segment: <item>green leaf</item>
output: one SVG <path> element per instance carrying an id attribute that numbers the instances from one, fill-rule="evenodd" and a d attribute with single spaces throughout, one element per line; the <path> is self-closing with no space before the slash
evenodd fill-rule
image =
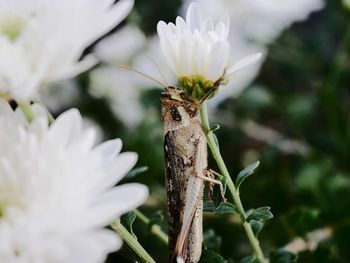
<path id="1" fill-rule="evenodd" d="M 127 213 L 123 215 L 122 215 L 120 219 L 123 226 L 137 239 L 137 238 L 133 231 L 132 226 L 136 218 L 135 212 L 131 211 Z"/>
<path id="2" fill-rule="evenodd" d="M 205 249 L 217 251 L 220 248 L 222 241 L 221 237 L 216 235 L 215 231 L 212 229 L 207 229 L 203 234 L 203 242 Z"/>
<path id="3" fill-rule="evenodd" d="M 157 210 L 150 218 L 150 221 L 148 225 L 150 228 L 155 224 L 159 224 L 163 222 L 164 220 L 164 216 L 162 211 L 161 210 Z"/>
<path id="4" fill-rule="evenodd" d="M 211 133 L 212 132 L 216 131 L 220 129 L 220 125 L 218 124 L 214 124 L 210 129 Z"/>
<path id="5" fill-rule="evenodd" d="M 253 220 L 252 220 L 249 222 L 252 228 L 254 235 L 257 237 L 260 232 L 262 229 L 264 224 L 262 223 L 264 222 Z"/>
<path id="6" fill-rule="evenodd" d="M 256 258 L 255 256 L 246 256 L 248 257 L 244 257 L 240 262 L 241 263 L 259 263 L 259 262 Z"/>
<path id="7" fill-rule="evenodd" d="M 148 167 L 146 166 L 140 166 L 142 167 L 137 167 L 133 169 L 127 174 L 125 178 L 129 179 L 134 177 L 138 175 L 139 174 L 146 172 L 148 169 Z"/>
<path id="8" fill-rule="evenodd" d="M 279 249 L 270 253 L 270 263 L 293 263 L 297 261 L 297 256 L 294 254 L 288 251 L 283 249 Z"/>
<path id="9" fill-rule="evenodd" d="M 213 212 L 213 214 L 216 210 L 216 208 L 213 202 L 214 201 L 206 201 L 205 203 L 204 201 L 203 207 L 203 211 L 206 212 Z"/>
<path id="10" fill-rule="evenodd" d="M 248 166 L 243 170 L 239 173 L 235 181 L 235 184 L 237 188 L 238 190 L 240 186 L 244 180 L 254 173 L 254 170 L 259 166 L 260 162 L 258 161 Z"/>
<path id="11" fill-rule="evenodd" d="M 218 215 L 224 214 L 233 213 L 237 214 L 238 212 L 236 206 L 234 204 L 227 202 L 223 203 L 221 203 L 219 207 L 216 208 L 216 212 L 214 212 Z"/>
<path id="12" fill-rule="evenodd" d="M 202 263 L 226 263 L 227 261 L 220 255 L 213 251 L 205 249 L 202 253 L 200 261 Z"/>
<path id="13" fill-rule="evenodd" d="M 252 210 L 247 213 L 248 216 L 247 219 L 248 222 L 252 220 L 259 221 L 268 220 L 272 218 L 273 218 L 273 214 L 270 211 L 271 208 L 267 206 L 263 207 L 262 207 L 255 209 Z"/>
<path id="14" fill-rule="evenodd" d="M 237 214 L 238 212 L 236 206 L 233 204 L 228 202 L 222 203 L 217 207 L 216 208 L 214 204 L 212 201 L 208 201 L 204 203 L 203 207 L 203 211 L 208 212 L 212 212 L 217 215 L 227 214 L 232 213 Z"/>
<path id="15" fill-rule="evenodd" d="M 319 220 L 320 212 L 319 208 L 305 207 L 298 207 L 293 209 L 283 216 L 283 218 L 290 227 L 290 231 L 291 231 L 296 235 L 300 236 L 304 236 L 311 231 L 319 226 Z"/>

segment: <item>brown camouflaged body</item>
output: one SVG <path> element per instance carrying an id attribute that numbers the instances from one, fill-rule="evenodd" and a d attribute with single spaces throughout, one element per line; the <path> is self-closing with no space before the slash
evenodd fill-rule
<path id="1" fill-rule="evenodd" d="M 201 254 L 202 238 L 202 225 L 203 187 L 204 189 L 203 179 L 195 175 L 202 174 L 207 167 L 207 149 L 205 136 L 202 130 L 199 115 L 199 107 L 195 104 L 188 101 L 183 95 L 183 91 L 177 88 L 170 87 L 162 93 L 162 113 L 164 125 L 164 148 L 168 209 L 169 240 L 170 256 L 170 262 L 176 262 L 176 257 L 181 257 L 184 262 L 194 263 L 198 262 Z"/>

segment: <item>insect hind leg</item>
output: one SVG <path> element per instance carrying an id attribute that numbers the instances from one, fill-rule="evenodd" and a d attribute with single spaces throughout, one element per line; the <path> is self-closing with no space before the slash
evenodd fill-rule
<path id="1" fill-rule="evenodd" d="M 228 200 L 225 197 L 225 188 L 222 181 L 214 178 L 223 178 L 223 176 L 211 169 L 207 168 L 203 171 L 203 174 L 198 174 L 197 176 L 207 182 L 210 190 L 211 196 L 212 194 L 214 189 L 213 189 L 215 185 L 219 185 L 221 197 L 224 203 L 225 202 Z"/>

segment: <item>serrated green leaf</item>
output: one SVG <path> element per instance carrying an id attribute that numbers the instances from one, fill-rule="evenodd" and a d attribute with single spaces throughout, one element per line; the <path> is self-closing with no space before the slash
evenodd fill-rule
<path id="1" fill-rule="evenodd" d="M 137 239 L 136 235 L 134 234 L 132 226 L 136 218 L 135 212 L 131 211 L 125 214 L 120 217 L 120 220 L 123 226 Z"/>
<path id="2" fill-rule="evenodd" d="M 233 204 L 228 202 L 222 203 L 217 207 L 216 208 L 214 204 L 212 201 L 208 201 L 204 203 L 203 207 L 203 211 L 208 212 L 212 212 L 217 215 L 219 215 L 231 213 L 237 214 L 238 212 L 236 206 Z"/>
<path id="3" fill-rule="evenodd" d="M 254 170 L 259 166 L 260 162 L 258 161 L 248 166 L 243 170 L 239 173 L 235 181 L 235 185 L 237 188 L 238 189 L 244 180 L 254 173 Z"/>
<path id="4" fill-rule="evenodd" d="M 146 172 L 148 169 L 148 167 L 146 166 L 140 166 L 142 167 L 137 167 L 131 170 L 124 178 L 125 178 L 129 179 L 134 177 L 138 175 L 139 174 Z"/>
<path id="5" fill-rule="evenodd" d="M 283 249 L 279 249 L 270 253 L 270 263 L 295 263 L 297 260 L 297 256 L 294 254 L 288 251 Z"/>
<path id="6" fill-rule="evenodd" d="M 251 210 L 248 214 L 247 220 L 248 222 L 252 220 L 261 221 L 265 220 L 269 220 L 269 219 L 273 218 L 273 214 L 270 211 L 271 208 L 267 206 L 263 207 L 262 207 L 255 209 Z"/>
<path id="7" fill-rule="evenodd" d="M 225 263 L 227 262 L 222 256 L 211 250 L 204 250 L 202 253 L 201 257 L 200 262 L 205 263 Z"/>
<path id="8" fill-rule="evenodd" d="M 249 222 L 252 228 L 254 235 L 257 237 L 260 232 L 262 229 L 264 224 L 262 223 L 264 222 L 253 220 L 252 220 Z"/>

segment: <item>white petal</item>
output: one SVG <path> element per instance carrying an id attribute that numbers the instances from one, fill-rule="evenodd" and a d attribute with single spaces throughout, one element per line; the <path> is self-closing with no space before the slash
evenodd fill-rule
<path id="1" fill-rule="evenodd" d="M 105 159 L 109 160 L 115 158 L 117 154 L 121 151 L 122 147 L 122 141 L 119 139 L 113 139 L 115 140 L 110 140 L 105 142 L 101 144 L 93 150 L 95 151 L 102 155 Z"/>
<path id="2" fill-rule="evenodd" d="M 122 152 L 116 159 L 111 161 L 113 162 L 108 166 L 108 171 L 106 174 L 106 178 L 104 178 L 102 186 L 104 187 L 113 186 L 119 182 L 135 165 L 139 156 L 136 153 L 132 152 Z"/>
<path id="3" fill-rule="evenodd" d="M 134 4 L 134 0 L 119 0 L 113 7 L 113 9 L 110 13 L 111 18 L 115 19 L 114 20 L 110 27 L 106 30 L 108 31 L 114 27 L 127 17 L 126 16 L 130 13 L 130 12 Z"/>
<path id="4" fill-rule="evenodd" d="M 225 15 L 217 24 L 216 30 L 217 34 L 221 37 L 222 40 L 227 39 L 229 31 L 230 25 L 230 19 L 228 15 Z"/>
<path id="5" fill-rule="evenodd" d="M 49 135 L 52 136 L 49 138 L 56 140 L 60 142 L 62 147 L 65 147 L 76 138 L 78 137 L 81 132 L 82 121 L 82 117 L 77 109 L 70 109 L 59 116 L 55 121 L 50 127 Z"/>
<path id="6" fill-rule="evenodd" d="M 125 213 L 134 209 L 144 203 L 147 198 L 148 194 L 148 189 L 146 186 L 139 184 L 134 183 L 130 184 L 125 184 L 117 187 L 99 196 L 94 205 L 90 209 L 90 216 L 86 217 L 86 221 L 91 223 L 97 226 L 102 226 L 111 223 L 115 219 Z"/>
<path id="7" fill-rule="evenodd" d="M 199 11 L 199 7 L 197 3 L 194 2 L 189 5 L 186 15 L 186 20 L 188 27 L 192 30 L 201 28 L 202 19 L 201 15 Z"/>
<path id="8" fill-rule="evenodd" d="M 258 54 L 251 55 L 244 58 L 239 61 L 227 70 L 226 75 L 227 73 L 227 77 L 228 76 L 242 69 L 243 69 L 248 66 L 257 62 L 261 59 L 262 55 L 261 53 L 256 53 Z"/>
<path id="9" fill-rule="evenodd" d="M 183 33 L 188 29 L 187 26 L 186 22 L 182 19 L 184 18 L 178 16 L 176 19 L 176 27 L 180 32 L 178 33 Z"/>
<path id="10" fill-rule="evenodd" d="M 13 112 L 13 111 L 10 106 L 8 102 L 5 100 L 1 98 L 0 99 L 0 115 L 7 114 L 9 114 Z"/>
<path id="11" fill-rule="evenodd" d="M 201 28 L 198 30 L 203 34 L 204 34 L 208 32 L 209 31 L 210 31 L 214 30 L 214 26 L 213 22 L 211 18 L 206 18 L 201 24 Z"/>
<path id="12" fill-rule="evenodd" d="M 49 77 L 51 81 L 55 81 L 72 78 L 73 77 L 89 69 L 95 65 L 96 65 L 98 61 L 96 57 L 92 55 L 87 55 L 80 61 L 74 64 L 73 64 L 69 67 L 64 68 L 64 70 L 55 72 L 55 74 L 54 75 L 50 75 Z"/>
<path id="13" fill-rule="evenodd" d="M 98 231 L 93 232 L 83 235 L 81 234 L 76 237 L 74 237 L 67 241 L 70 246 L 70 253 L 68 262 L 84 262 L 89 263 L 104 262 L 107 254 L 114 251 L 120 249 L 122 242 L 118 235 L 110 230 L 103 229 Z"/>
<path id="14" fill-rule="evenodd" d="M 213 46 L 211 50 L 209 59 L 208 64 L 209 62 L 208 69 L 208 79 L 215 81 L 219 79 L 223 74 L 224 73 L 224 69 L 226 65 L 229 53 L 229 44 L 226 42 L 219 41 L 221 42 L 216 42 Z"/>

